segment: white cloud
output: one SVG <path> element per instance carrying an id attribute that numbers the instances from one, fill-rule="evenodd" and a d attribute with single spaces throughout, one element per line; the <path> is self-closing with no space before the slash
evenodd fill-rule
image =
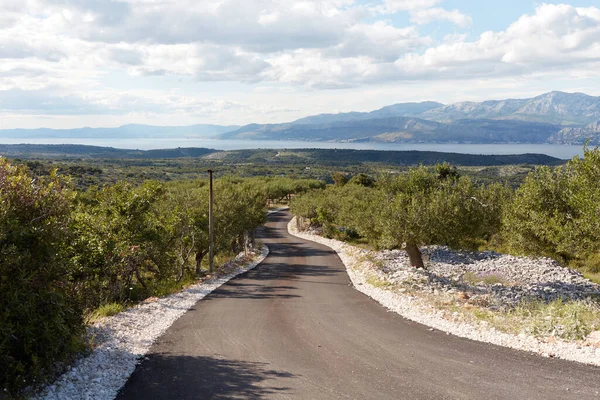
<path id="1" fill-rule="evenodd" d="M 600 8 L 577 8 L 565 5 L 549 5 L 545 4 L 537 8 L 535 14 L 522 17 L 502 32 L 485 32 L 475 42 L 453 42 L 428 49 L 423 55 L 408 57 L 398 63 L 415 62 L 429 68 L 458 67 L 469 69 L 487 64 L 498 73 L 505 70 L 518 72 L 522 69 L 537 71 L 565 67 L 576 67 L 580 63 L 600 61 Z"/>
<path id="2" fill-rule="evenodd" d="M 384 4 L 387 11 L 391 12 L 420 10 L 432 7 L 437 5 L 443 1 L 441 0 L 384 0 Z"/>
<path id="3" fill-rule="evenodd" d="M 540 5 L 532 15 L 524 15 L 503 31 L 486 32 L 470 42 L 464 34 L 446 35 L 441 42 L 421 33 L 422 25 L 443 19 L 462 27 L 470 26 L 472 20 L 458 10 L 446 11 L 441 0 L 387 0 L 379 2 L 378 13 L 367 13 L 374 8 L 351 0 L 182 0 L 178 1 L 154 0 L 105 1 L 97 0 L 1 0 L 0 8 L 0 104 L 27 104 L 17 98 L 30 99 L 31 112 L 52 114 L 120 112 L 134 113 L 136 108 L 155 115 L 164 113 L 196 115 L 194 109 L 210 112 L 261 113 L 267 112 L 255 106 L 226 107 L 227 101 L 214 93 L 208 100 L 201 88 L 214 82 L 242 83 L 245 91 L 258 81 L 267 86 L 287 85 L 297 92 L 360 87 L 362 91 L 370 85 L 461 80 L 520 78 L 552 74 L 579 79 L 600 77 L 600 7 L 579 8 L 567 5 Z M 132 86 L 136 82 L 160 86 L 175 85 L 165 103 L 160 89 L 143 92 L 117 89 L 125 74 L 130 74 Z M 387 19 L 391 13 L 404 12 L 415 25 L 401 26 Z M 197 94 L 182 94 L 191 85 L 200 88 Z M 105 83 L 111 75 L 119 76 L 120 82 Z M 276 101 L 273 110 L 283 113 L 293 107 L 278 108 Z"/>
<path id="4" fill-rule="evenodd" d="M 424 37 L 419 34 L 418 30 L 413 27 L 401 28 L 397 28 L 386 22 L 380 21 L 370 24 L 359 23 L 348 29 L 344 40 L 339 44 L 329 49 L 325 50 L 324 54 L 328 57 L 342 58 L 353 57 L 369 57 L 374 60 L 389 61 L 393 61 L 400 57 L 407 52 L 415 51 L 425 46 L 433 44 L 433 40 L 429 37 Z"/>
<path id="5" fill-rule="evenodd" d="M 224 0 L 217 3 L 211 0 L 195 1 L 175 1 L 153 4 L 137 4 L 131 8 L 129 17 L 120 24 L 106 25 L 103 20 L 78 27 L 80 35 L 94 41 L 165 44 L 178 44 L 204 42 L 227 46 L 241 46 L 248 50 L 265 53 L 300 48 L 317 48 L 334 44 L 343 38 L 345 26 L 352 23 L 353 16 L 337 6 L 338 2 L 325 2 L 280 0 Z"/>
<path id="6" fill-rule="evenodd" d="M 329 87 L 355 85 L 398 80 L 472 79 L 494 77 L 531 75 L 549 72 L 558 73 L 576 70 L 595 71 L 595 76 L 600 76 L 600 8 L 579 8 L 563 5 L 541 5 L 533 15 L 524 16 L 501 32 L 484 32 L 477 41 L 466 41 L 464 36 L 447 36 L 447 42 L 428 48 L 422 52 L 409 52 L 392 61 L 380 61 L 370 56 L 330 59 L 315 50 L 308 55 L 301 53 L 288 54 L 271 61 L 276 72 L 273 76 L 286 82 L 305 83 L 311 85 Z"/>
<path id="7" fill-rule="evenodd" d="M 431 8 L 420 10 L 411 11 L 411 21 L 419 25 L 429 24 L 430 23 L 439 20 L 445 20 L 462 27 L 469 27 L 472 23 L 472 18 L 456 10 L 449 11 L 445 9 L 435 7 L 437 8 Z"/>

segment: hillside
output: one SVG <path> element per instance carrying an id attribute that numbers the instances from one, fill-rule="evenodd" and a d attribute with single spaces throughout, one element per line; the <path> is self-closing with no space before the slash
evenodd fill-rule
<path id="1" fill-rule="evenodd" d="M 392 118 L 373 119 L 350 121 L 342 121 L 319 124 L 268 124 L 264 125 L 254 124 L 243 127 L 235 131 L 220 135 L 220 139 L 249 139 L 272 140 L 300 140 L 323 141 L 346 141 L 367 140 L 377 135 L 403 132 L 406 139 L 410 139 L 419 133 L 427 133 L 440 132 L 446 129 L 445 125 L 437 122 L 405 117 L 390 117 Z"/>
<path id="2" fill-rule="evenodd" d="M 218 136 L 222 139 L 285 140 L 330 141 L 336 142 L 355 141 L 409 143 L 433 142 L 445 143 L 582 143 L 580 139 L 559 139 L 566 135 L 587 135 L 586 131 L 567 131 L 557 135 L 563 127 L 581 128 L 600 119 L 600 98 L 578 93 L 551 92 L 529 99 L 492 100 L 481 102 L 465 102 L 448 105 L 434 102 L 412 103 L 400 103 L 370 112 L 356 112 L 336 114 L 323 114 L 302 118 L 291 123 L 277 124 L 251 124 Z"/>
<path id="3" fill-rule="evenodd" d="M 367 150 L 337 149 L 319 149 L 267 150 L 257 149 L 255 150 L 238 150 L 219 153 L 219 159 L 224 162 L 232 162 L 237 163 L 246 162 L 274 164 L 311 164 L 336 165 L 340 166 L 347 165 L 356 165 L 364 163 L 372 163 L 401 166 L 418 165 L 434 165 L 438 163 L 447 162 L 454 165 L 467 166 L 491 166 L 524 164 L 539 165 L 559 165 L 565 162 L 555 157 L 539 154 L 501 155 L 483 155 L 450 153 L 426 151 L 389 151 Z"/>
<path id="4" fill-rule="evenodd" d="M 323 114 L 302 118 L 293 122 L 293 124 L 319 124 L 393 117 L 416 117 L 422 119 L 443 122 L 449 122 L 466 119 L 502 119 L 570 126 L 587 124 L 600 120 L 600 98 L 581 93 L 568 93 L 555 91 L 527 99 L 490 100 L 481 102 L 461 102 L 449 105 L 445 105 L 435 102 L 409 103 L 402 103 L 389 106 L 370 112 L 355 112 L 336 114 Z"/>
<path id="5" fill-rule="evenodd" d="M 513 99 L 494 101 L 486 101 L 478 103 L 470 102 L 458 103 L 430 110 L 419 115 L 420 118 L 442 121 L 451 121 L 459 119 L 507 119 L 532 122 L 541 122 L 562 125 L 579 125 L 591 123 L 600 119 L 600 97 L 595 97 L 580 93 L 567 93 L 554 91 L 529 99 Z"/>
<path id="6" fill-rule="evenodd" d="M 600 120 L 584 127 L 578 128 L 565 128 L 550 138 L 550 143 L 563 144 L 584 144 L 589 138 L 589 145 L 600 145 Z"/>
<path id="7" fill-rule="evenodd" d="M 450 142 L 496 143 L 502 142 L 545 143 L 548 138 L 559 130 L 559 126 L 548 124 L 517 121 L 475 120 L 462 120 L 449 123 L 443 123 L 411 117 L 391 117 L 385 118 L 337 122 L 318 124 L 271 124 L 263 125 L 253 124 L 219 136 L 222 139 L 286 140 L 329 141 L 392 142 L 396 143 Z"/>
<path id="8" fill-rule="evenodd" d="M 382 108 L 371 112 L 354 112 L 334 114 L 322 114 L 301 118 L 291 123 L 295 124 L 322 124 L 349 121 L 355 121 L 371 119 L 405 116 L 417 116 L 427 111 L 445 106 L 441 103 L 428 101 L 419 103 L 401 103 L 388 106 Z"/>

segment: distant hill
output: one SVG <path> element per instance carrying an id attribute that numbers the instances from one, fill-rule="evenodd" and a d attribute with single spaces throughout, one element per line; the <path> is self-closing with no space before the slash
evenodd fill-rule
<path id="1" fill-rule="evenodd" d="M 0 156 L 28 158 L 57 158 L 61 157 L 86 158 L 170 158 L 199 157 L 218 152 L 218 150 L 203 148 L 185 148 L 150 150 L 136 150 L 118 149 L 110 147 L 105 147 L 81 145 L 44 145 L 24 144 L 6 145 L 0 144 Z"/>
<path id="2" fill-rule="evenodd" d="M 481 143 L 512 142 L 545 143 L 549 137 L 560 130 L 559 126 L 547 124 L 518 121 L 486 120 L 462 120 L 449 123 L 443 123 L 411 117 L 390 117 L 384 118 L 316 124 L 271 124 L 263 125 L 253 124 L 219 136 L 222 139 L 290 140 L 324 141 L 381 142 L 408 143 L 433 142 L 458 142 Z"/>
<path id="3" fill-rule="evenodd" d="M 554 91 L 529 99 L 492 100 L 481 102 L 465 102 L 447 105 L 431 101 L 419 103 L 399 103 L 369 112 L 356 112 L 308 116 L 288 123 L 272 124 L 252 124 L 241 127 L 212 125 L 170 126 L 127 125 L 116 128 L 87 128 L 60 130 L 48 129 L 22 129 L 0 130 L 0 143 L 3 138 L 20 139 L 61 138 L 68 142 L 74 142 L 78 139 L 176 138 L 180 139 L 206 137 L 217 139 L 288 140 L 342 142 L 445 143 L 570 143 L 579 144 L 592 136 L 592 143 L 600 143 L 596 129 L 600 116 L 600 98 L 581 93 L 567 93 Z"/>
<path id="4" fill-rule="evenodd" d="M 291 123 L 293 124 L 321 124 L 372 119 L 405 116 L 417 116 L 427 111 L 438 108 L 443 107 L 442 103 L 430 102 L 412 103 L 401 103 L 388 106 L 382 108 L 371 112 L 354 112 L 334 114 L 323 114 L 301 118 Z"/>
<path id="5" fill-rule="evenodd" d="M 0 140 L 3 138 L 20 138 L 24 139 L 41 138 L 72 138 L 76 139 L 103 138 L 117 138 L 121 139 L 130 138 L 150 138 L 189 137 L 191 138 L 213 136 L 234 130 L 239 128 L 239 126 L 227 126 L 200 124 L 188 126 L 158 126 L 148 125 L 131 124 L 113 128 L 88 128 L 90 127 L 71 129 L 50 129 L 46 128 L 32 129 L 12 129 L 0 130 Z"/>
<path id="6" fill-rule="evenodd" d="M 253 149 L 251 150 L 236 150 L 219 153 L 219 159 L 226 162 L 239 163 L 245 162 L 275 164 L 300 164 L 309 165 L 313 164 L 326 165 L 357 165 L 363 163 L 377 163 L 400 166 L 423 165 L 433 165 L 444 162 L 448 162 L 454 165 L 467 166 L 491 166 L 525 164 L 538 165 L 549 165 L 553 166 L 564 164 L 564 160 L 540 154 L 502 155 L 483 155 L 450 153 L 427 151 L 391 151 L 369 150 L 336 149 Z"/>
<path id="7" fill-rule="evenodd" d="M 117 149 L 109 147 L 78 145 L 0 145 L 0 156 L 25 159 L 116 159 L 170 159 L 190 157 L 202 158 L 208 163 L 276 164 L 329 165 L 355 165 L 363 163 L 377 163 L 401 166 L 420 165 L 432 165 L 443 162 L 464 166 L 489 166 L 522 164 L 545 165 L 563 165 L 564 160 L 540 154 L 502 155 L 484 155 L 449 153 L 426 151 L 390 151 L 339 149 L 258 149 L 223 151 L 201 148 L 185 148 L 152 150 L 146 151 Z"/>
<path id="8" fill-rule="evenodd" d="M 506 119 L 562 125 L 579 125 L 591 123 L 600 119 L 600 97 L 595 97 L 580 93 L 567 93 L 554 91 L 529 99 L 513 99 L 493 101 L 486 101 L 478 103 L 470 102 L 458 103 L 426 111 L 418 116 L 421 118 L 445 122 L 461 119 Z"/>
<path id="9" fill-rule="evenodd" d="M 218 136 L 222 139 L 290 140 L 325 141 L 341 142 L 354 141 L 409 143 L 424 143 L 429 142 L 444 143 L 580 143 L 581 139 L 576 136 L 589 134 L 593 127 L 559 133 L 565 126 L 580 128 L 600 120 L 600 98 L 580 93 L 551 92 L 529 99 L 492 100 L 481 102 L 466 102 L 449 105 L 434 102 L 412 103 L 401 103 L 366 113 L 321 114 L 304 118 L 285 124 L 251 124 Z"/>
<path id="10" fill-rule="evenodd" d="M 582 144 L 589 140 L 589 145 L 600 145 L 600 121 L 597 121 L 582 128 L 566 128 L 561 130 L 550 138 L 550 143 L 563 144 Z"/>

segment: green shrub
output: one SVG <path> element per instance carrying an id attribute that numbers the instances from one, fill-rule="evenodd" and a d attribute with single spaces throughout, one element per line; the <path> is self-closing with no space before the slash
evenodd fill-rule
<path id="1" fill-rule="evenodd" d="M 563 167 L 552 169 L 545 167 L 538 168 L 528 176 L 525 182 L 516 192 L 514 200 L 504 215 L 503 236 L 508 247 L 513 252 L 527 254 L 548 256 L 572 265 L 579 265 L 591 272 L 596 269 L 598 255 L 600 251 L 600 173 L 600 150 L 596 148 L 592 150 L 585 148 L 583 158 L 575 157 Z"/>
<path id="2" fill-rule="evenodd" d="M 68 259 L 65 243 L 69 234 L 69 218 L 72 201 L 72 193 L 54 173 L 42 180 L 33 179 L 25 168 L 13 166 L 0 156 L 0 387 L 13 394 L 21 387 L 37 382 L 52 370 L 56 362 L 64 361 L 75 350 L 79 348 L 83 324 L 81 311 L 72 298 L 67 277 Z"/>
<path id="3" fill-rule="evenodd" d="M 425 167 L 411 168 L 407 173 L 394 176 L 382 176 L 372 185 L 360 184 L 334 185 L 322 190 L 311 191 L 297 197 L 291 203 L 291 211 L 299 217 L 310 219 L 312 223 L 322 227 L 324 236 L 355 240 L 364 239 L 376 248 L 401 248 L 405 243 L 412 265 L 425 267 L 418 247 L 427 244 L 443 244 L 457 247 L 474 249 L 491 238 L 500 228 L 501 210 L 508 197 L 508 190 L 499 184 L 486 187 L 477 187 L 466 177 L 460 177 L 448 164 L 437 167 L 437 174 Z"/>
<path id="4" fill-rule="evenodd" d="M 111 315 L 122 310 L 125 304 L 135 303 L 149 297 L 169 294 L 192 282 L 205 264 L 204 259 L 208 251 L 208 189 L 205 181 L 184 181 L 165 184 L 149 180 L 137 186 L 125 180 L 112 185 L 76 193 L 52 171 L 38 179 L 31 176 L 25 166 L 17 167 L 0 158 L 0 389 L 16 396 L 22 387 L 34 385 L 53 373 L 56 365 L 83 348 L 84 314 L 92 318 Z M 267 188 L 261 186 L 261 180 L 225 179 L 215 181 L 215 256 L 217 262 L 250 246 L 254 239 L 253 230 L 265 221 L 268 191 L 275 188 L 276 196 L 287 196 L 321 186 L 321 181 L 270 180 Z"/>

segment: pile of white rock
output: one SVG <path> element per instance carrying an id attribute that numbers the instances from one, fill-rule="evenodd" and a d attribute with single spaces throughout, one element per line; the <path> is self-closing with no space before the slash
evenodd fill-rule
<path id="1" fill-rule="evenodd" d="M 492 308 L 500 308 L 513 307 L 523 301 L 535 301 L 550 302 L 558 299 L 569 300 L 580 300 L 591 297 L 600 298 L 600 287 L 584 277 L 577 271 L 562 267 L 554 260 L 547 258 L 533 258 L 504 255 L 493 252 L 466 252 L 454 251 L 444 246 L 429 246 L 422 249 L 427 270 L 410 267 L 406 253 L 399 250 L 376 252 L 377 265 L 381 277 L 390 283 L 423 291 L 458 293 L 464 293 L 474 301 L 480 300 Z"/>

